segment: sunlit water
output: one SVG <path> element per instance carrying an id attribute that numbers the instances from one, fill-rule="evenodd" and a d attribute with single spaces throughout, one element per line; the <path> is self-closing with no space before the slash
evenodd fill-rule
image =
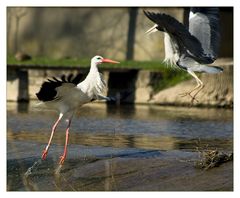
<path id="1" fill-rule="evenodd" d="M 136 106 L 126 105 L 119 106 L 94 103 L 80 108 L 74 117 L 71 125 L 68 155 L 66 161 L 69 170 L 73 168 L 73 164 L 77 162 L 82 164 L 101 159 L 121 157 L 125 158 L 129 157 L 140 158 L 178 158 L 191 156 L 197 154 L 197 149 L 202 148 L 215 148 L 219 150 L 232 151 L 233 135 L 233 111 L 229 109 L 210 109 L 170 107 L 135 105 Z M 62 121 L 59 125 L 53 139 L 52 147 L 50 149 L 46 164 L 44 166 L 40 160 L 41 153 L 47 143 L 51 130 L 52 125 L 58 116 L 56 112 L 48 111 L 39 111 L 33 108 L 32 105 L 8 103 L 7 122 L 7 138 L 8 146 L 7 150 L 8 168 L 8 190 L 32 190 L 33 187 L 24 188 L 23 184 L 30 186 L 29 181 L 20 179 L 17 183 L 13 179 L 24 173 L 28 177 L 39 165 L 41 171 L 56 169 L 53 164 L 57 164 L 58 157 L 62 154 L 65 137 L 66 122 Z M 14 165 L 17 159 L 18 165 Z M 60 168 L 56 171 L 60 172 Z"/>

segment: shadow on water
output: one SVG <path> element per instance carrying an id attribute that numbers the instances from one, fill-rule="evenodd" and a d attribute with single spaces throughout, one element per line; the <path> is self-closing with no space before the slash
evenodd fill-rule
<path id="1" fill-rule="evenodd" d="M 26 104 L 8 104 L 7 123 L 7 191 L 58 191 L 62 190 L 73 191 L 149 190 L 209 190 L 213 189 L 232 190 L 232 164 L 222 166 L 217 170 L 209 171 L 205 174 L 199 170 L 194 170 L 193 161 L 198 158 L 197 147 L 233 152 L 233 111 L 226 109 L 206 109 L 148 106 L 119 106 L 92 103 L 79 109 L 74 118 L 70 133 L 70 139 L 67 159 L 62 167 L 58 165 L 59 156 L 62 152 L 65 139 L 65 122 L 60 123 L 54 136 L 49 155 L 46 161 L 40 161 L 41 150 L 45 147 L 49 137 L 51 126 L 57 116 L 55 112 L 36 111 L 30 106 Z M 203 182 L 200 186 L 188 181 L 199 181 L 202 177 Z"/>

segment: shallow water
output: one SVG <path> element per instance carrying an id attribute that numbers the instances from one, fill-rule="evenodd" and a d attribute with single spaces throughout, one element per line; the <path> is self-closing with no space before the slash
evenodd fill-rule
<path id="1" fill-rule="evenodd" d="M 62 187 L 65 185 L 61 178 L 56 180 L 56 171 L 58 168 L 58 159 L 62 152 L 65 139 L 65 134 L 66 122 L 61 122 L 54 136 L 52 146 L 49 151 L 47 160 L 42 163 L 40 159 L 41 153 L 45 146 L 49 138 L 52 125 L 58 116 L 55 112 L 49 111 L 39 111 L 32 108 L 32 104 L 28 105 L 24 104 L 8 103 L 7 122 L 7 138 L 8 142 L 7 153 L 8 164 L 7 185 L 7 190 L 114 190 L 125 190 L 129 188 L 125 187 L 119 188 L 116 183 L 110 188 L 111 181 L 106 189 L 105 183 L 101 178 L 106 176 L 111 168 L 112 159 L 117 161 L 121 165 L 116 169 L 121 169 L 122 160 L 127 160 L 126 164 L 139 160 L 135 171 L 137 172 L 144 167 L 138 165 L 147 161 L 145 160 L 156 160 L 152 164 L 158 160 L 159 166 L 166 162 L 172 163 L 171 160 L 176 160 L 180 161 L 184 159 L 190 160 L 198 158 L 198 149 L 216 149 L 229 152 L 233 151 L 233 111 L 228 109 L 210 109 L 150 106 L 140 105 L 133 106 L 129 105 L 116 106 L 94 103 L 81 107 L 74 117 L 70 131 L 70 135 L 68 155 L 63 168 L 59 169 L 58 176 L 61 171 L 68 175 L 68 182 L 73 180 L 75 184 L 66 189 Z M 93 179 L 91 175 L 82 175 L 78 177 L 74 177 L 78 168 L 86 166 L 91 173 L 95 172 L 96 167 L 105 167 L 101 174 L 97 172 L 98 177 Z M 29 170 L 32 172 L 27 177 L 23 175 L 35 163 L 36 166 Z M 123 176 L 130 175 L 119 170 Z M 150 186 L 149 190 L 155 190 L 154 186 Z M 54 185 L 49 185 L 54 178 Z"/>

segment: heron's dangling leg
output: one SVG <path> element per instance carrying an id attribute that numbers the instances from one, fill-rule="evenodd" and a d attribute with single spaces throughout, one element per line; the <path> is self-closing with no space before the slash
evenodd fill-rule
<path id="1" fill-rule="evenodd" d="M 187 96 L 188 95 L 192 98 L 191 103 L 193 103 L 195 99 L 198 103 L 198 100 L 195 98 L 196 96 L 200 91 L 201 90 L 205 87 L 204 86 L 202 82 L 196 75 L 193 71 L 189 71 L 188 69 L 188 73 L 194 77 L 197 83 L 197 86 L 193 88 L 193 89 L 188 92 L 181 94 L 179 94 L 183 97 Z M 195 91 L 196 89 L 197 91 L 194 95 L 193 97 L 191 94 L 191 93 Z"/>
<path id="2" fill-rule="evenodd" d="M 60 112 L 59 117 L 55 123 L 54 124 L 52 128 L 51 136 L 50 136 L 48 144 L 44 150 L 43 149 L 42 156 L 42 160 L 45 160 L 47 156 L 48 150 L 50 146 L 53 136 L 57 126 L 62 118 L 63 114 L 61 113 Z"/>
<path id="3" fill-rule="evenodd" d="M 197 90 L 195 94 L 192 96 L 191 95 L 192 99 L 191 101 L 192 105 L 195 99 L 197 102 L 196 97 L 200 91 L 204 88 L 203 82 L 198 78 L 194 72 L 190 71 L 188 71 L 196 80 L 198 84 L 192 91 L 191 89 L 191 92 L 189 93 L 191 93 L 196 90 Z"/>
<path id="4" fill-rule="evenodd" d="M 71 123 L 72 117 L 73 116 L 72 114 L 68 121 L 68 125 L 66 131 L 66 136 L 64 150 L 63 154 L 60 156 L 60 160 L 59 163 L 61 166 L 64 162 L 66 158 L 67 152 L 67 148 L 69 136 L 69 131 Z"/>
<path id="5" fill-rule="evenodd" d="M 195 99 L 199 92 L 204 88 L 204 83 L 203 85 L 202 81 L 200 81 L 200 86 L 198 90 L 196 92 L 192 97 L 192 104 L 194 99 L 197 100 Z"/>

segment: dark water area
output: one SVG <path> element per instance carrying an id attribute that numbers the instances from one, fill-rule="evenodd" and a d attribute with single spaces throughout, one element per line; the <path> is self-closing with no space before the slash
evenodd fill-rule
<path id="1" fill-rule="evenodd" d="M 165 107 L 149 105 L 123 105 L 119 106 L 94 103 L 81 107 L 74 117 L 71 126 L 67 159 L 62 167 L 58 165 L 59 157 L 62 153 L 65 140 L 65 129 L 67 123 L 63 120 L 59 125 L 54 135 L 47 159 L 43 162 L 40 158 L 42 151 L 45 147 L 50 136 L 51 128 L 58 116 L 56 112 L 38 110 L 27 104 L 7 103 L 7 191 L 24 191 L 28 190 L 47 191 L 57 191 L 61 190 L 72 191 L 110 191 L 155 190 L 159 191 L 170 190 L 233 190 L 233 168 L 231 162 L 209 171 L 195 170 L 194 165 L 194 160 L 199 159 L 199 149 L 214 149 L 225 152 L 233 152 L 233 111 L 229 109 L 215 109 L 180 107 Z M 199 178 L 203 180 L 202 185 L 198 184 Z"/>

